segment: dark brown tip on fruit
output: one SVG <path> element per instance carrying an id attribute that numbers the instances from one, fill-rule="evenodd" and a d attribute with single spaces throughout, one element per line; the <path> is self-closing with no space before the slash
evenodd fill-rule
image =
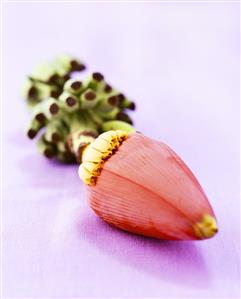
<path id="1" fill-rule="evenodd" d="M 36 98 L 38 93 L 38 91 L 36 87 L 32 86 L 29 90 L 28 93 L 28 97 L 32 99 Z"/>
<path id="2" fill-rule="evenodd" d="M 80 71 L 84 71 L 86 68 L 86 66 L 82 64 L 79 64 L 77 70 Z"/>
<path id="3" fill-rule="evenodd" d="M 119 99 L 119 104 L 123 103 L 123 102 L 125 98 L 125 96 L 121 93 L 117 95 L 118 101 Z"/>
<path id="4" fill-rule="evenodd" d="M 70 79 L 70 75 L 69 74 L 65 74 L 63 77 L 63 80 L 66 81 Z"/>
<path id="5" fill-rule="evenodd" d="M 112 96 L 108 98 L 108 103 L 112 106 L 118 106 L 119 102 L 118 97 L 116 96 Z"/>
<path id="6" fill-rule="evenodd" d="M 54 153 L 51 149 L 47 148 L 48 149 L 45 149 L 43 153 L 46 158 L 50 159 L 54 157 Z"/>
<path id="7" fill-rule="evenodd" d="M 53 143 L 58 143 L 60 141 L 60 137 L 58 133 L 54 133 L 52 134 L 52 138 L 51 138 Z"/>
<path id="8" fill-rule="evenodd" d="M 72 60 L 70 63 L 71 67 L 71 71 L 82 71 L 86 69 L 85 65 L 81 64 L 77 61 L 76 60 Z"/>
<path id="9" fill-rule="evenodd" d="M 78 81 L 76 81 L 71 84 L 71 88 L 74 90 L 79 90 L 81 88 L 82 84 L 82 82 Z"/>
<path id="10" fill-rule="evenodd" d="M 64 152 L 63 155 L 63 162 L 68 163 L 72 163 L 76 162 L 75 156 L 70 152 L 66 151 L 68 152 Z"/>
<path id="11" fill-rule="evenodd" d="M 94 72 L 96 73 L 92 73 L 94 74 L 92 75 L 94 80 L 99 81 L 97 82 L 102 82 L 100 81 L 104 80 L 104 76 L 100 73 L 98 72 Z"/>
<path id="12" fill-rule="evenodd" d="M 71 67 L 71 71 L 72 69 L 73 71 L 77 69 L 79 64 L 76 60 L 72 60 L 70 63 Z"/>
<path id="13" fill-rule="evenodd" d="M 129 116 L 125 113 L 123 112 L 119 112 L 118 114 L 117 112 L 116 119 L 119 120 L 120 120 L 128 123 L 132 125 L 133 123 Z"/>
<path id="14" fill-rule="evenodd" d="M 96 94 L 94 92 L 90 91 L 88 91 L 85 95 L 85 99 L 88 100 L 94 100 L 96 98 Z"/>
<path id="15" fill-rule="evenodd" d="M 52 115 L 54 115 L 58 113 L 59 111 L 59 106 L 55 103 L 54 103 L 50 105 L 49 110 Z"/>
<path id="16" fill-rule="evenodd" d="M 53 84 L 57 83 L 59 78 L 57 74 L 52 75 L 49 79 L 48 82 L 48 83 Z"/>
<path id="17" fill-rule="evenodd" d="M 131 102 L 128 108 L 131 110 L 135 110 L 136 108 L 136 106 L 134 102 Z"/>
<path id="18" fill-rule="evenodd" d="M 104 90 L 106 93 L 110 93 L 112 91 L 112 87 L 108 84 L 107 83 L 104 89 Z"/>
<path id="19" fill-rule="evenodd" d="M 71 135 L 69 135 L 66 140 L 65 143 L 65 147 L 66 151 L 72 152 L 71 151 L 73 147 L 73 141 Z"/>
<path id="20" fill-rule="evenodd" d="M 67 105 L 70 107 L 74 106 L 75 104 L 76 106 L 77 101 L 72 97 L 68 97 L 66 100 Z"/>
<path id="21" fill-rule="evenodd" d="M 51 92 L 50 96 L 56 99 L 59 97 L 60 93 L 59 91 L 55 90 L 51 91 Z"/>
<path id="22" fill-rule="evenodd" d="M 27 133 L 28 137 L 31 139 L 35 138 L 35 137 L 37 133 L 34 129 L 29 129 Z"/>
<path id="23" fill-rule="evenodd" d="M 42 113 L 38 113 L 37 115 L 36 113 L 35 119 L 42 124 L 46 121 L 46 118 L 44 114 Z"/>

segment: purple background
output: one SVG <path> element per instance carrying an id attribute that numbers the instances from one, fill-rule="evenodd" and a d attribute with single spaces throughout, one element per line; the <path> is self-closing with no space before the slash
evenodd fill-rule
<path id="1" fill-rule="evenodd" d="M 239 254 L 240 250 L 239 181 L 239 4 L 210 3 L 206 4 L 132 4 L 4 4 L 4 63 L 3 67 L 4 77 L 3 129 L 4 133 L 3 164 L 4 177 L 3 228 L 3 296 L 8 297 L 171 297 L 239 297 Z M 131 235 L 110 227 L 98 219 L 87 205 L 82 184 L 77 176 L 77 166 L 65 166 L 47 161 L 36 152 L 35 142 L 28 141 L 23 132 L 30 118 L 24 102 L 19 95 L 19 89 L 24 77 L 36 63 L 44 59 L 51 59 L 57 54 L 64 51 L 72 53 L 84 59 L 92 71 L 101 70 L 110 81 L 126 93 L 138 103 L 138 109 L 133 115 L 138 129 L 147 135 L 166 142 L 181 155 L 197 176 L 211 201 L 218 219 L 220 232 L 214 239 L 200 242 L 170 242 L 153 240 Z"/>

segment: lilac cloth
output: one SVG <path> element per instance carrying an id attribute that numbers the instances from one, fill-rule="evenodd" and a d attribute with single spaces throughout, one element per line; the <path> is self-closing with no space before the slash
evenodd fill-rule
<path id="1" fill-rule="evenodd" d="M 3 297 L 36 298 L 123 297 L 157 297 L 202 298 L 239 297 L 239 255 L 240 251 L 239 182 L 239 5 L 234 3 L 180 4 L 26 4 L 4 4 L 4 66 L 4 109 L 3 196 Z M 38 154 L 34 142 L 29 141 L 24 134 L 29 118 L 25 104 L 19 95 L 19 89 L 25 75 L 29 73 L 34 65 L 43 59 L 51 59 L 57 54 L 66 51 L 84 58 L 92 71 L 97 70 L 103 71 L 108 80 L 138 102 L 138 109 L 133 115 L 137 128 L 148 136 L 167 142 L 186 162 L 197 176 L 205 190 L 216 213 L 221 232 L 213 239 L 200 242 L 170 242 L 138 237 L 110 227 L 97 218 L 87 205 L 83 186 L 77 175 L 77 166 L 66 166 L 48 161 Z"/>

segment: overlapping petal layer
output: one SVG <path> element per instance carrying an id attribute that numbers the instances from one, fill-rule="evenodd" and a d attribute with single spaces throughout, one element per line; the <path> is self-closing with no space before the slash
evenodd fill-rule
<path id="1" fill-rule="evenodd" d="M 201 239 L 211 237 L 215 234 L 217 230 L 215 218 L 213 211 L 202 188 L 195 177 L 190 170 L 175 152 L 162 142 L 155 141 L 139 133 L 135 133 L 122 143 L 117 152 L 103 164 L 103 168 L 95 186 L 88 187 L 90 203 L 91 206 L 100 217 L 109 223 L 122 229 L 142 235 L 165 239 L 178 239 L 182 240 Z"/>

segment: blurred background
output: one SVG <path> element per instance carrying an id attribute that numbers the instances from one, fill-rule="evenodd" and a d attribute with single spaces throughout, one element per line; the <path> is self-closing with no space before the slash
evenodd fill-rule
<path id="1" fill-rule="evenodd" d="M 105 297 L 158 297 L 201 298 L 239 297 L 240 210 L 239 193 L 239 103 L 240 58 L 239 3 L 234 3 L 92 3 L 3 3 L 3 132 L 3 196 L 3 295 L 8 298 Z M 184 159 L 197 176 L 205 190 L 216 213 L 219 224 L 220 232 L 214 239 L 201 242 L 185 243 L 157 241 L 130 235 L 112 228 L 97 219 L 87 205 L 82 185 L 77 175 L 77 166 L 67 166 L 47 161 L 37 153 L 35 142 L 26 139 L 25 130 L 30 117 L 25 102 L 20 96 L 21 82 L 37 63 L 54 58 L 57 54 L 65 52 L 83 59 L 89 70 L 102 72 L 108 81 L 124 92 L 137 103 L 137 109 L 132 115 L 137 129 L 150 137 L 166 142 Z"/>

